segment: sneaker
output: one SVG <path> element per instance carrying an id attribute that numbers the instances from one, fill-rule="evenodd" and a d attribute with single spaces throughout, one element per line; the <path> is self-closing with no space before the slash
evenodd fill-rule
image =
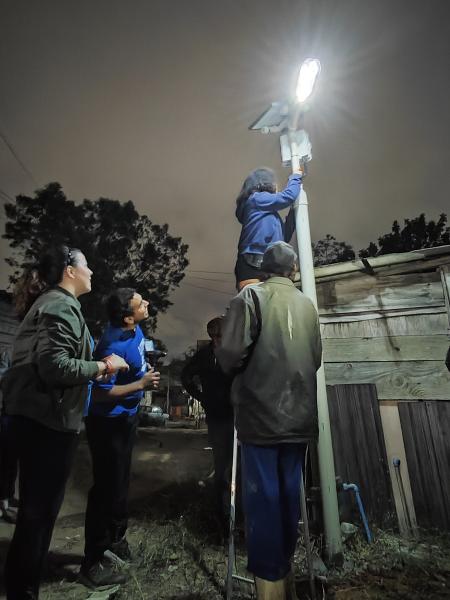
<path id="1" fill-rule="evenodd" d="M 79 575 L 79 581 L 88 587 L 93 588 L 104 586 L 108 586 L 125 583 L 128 578 L 126 574 L 118 570 L 118 566 L 112 562 L 105 559 L 103 559 L 89 568 L 82 566 Z"/>

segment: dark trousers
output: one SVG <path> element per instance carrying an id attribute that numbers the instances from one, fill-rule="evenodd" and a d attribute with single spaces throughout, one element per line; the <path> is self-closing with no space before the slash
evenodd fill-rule
<path id="1" fill-rule="evenodd" d="M 231 472 L 233 452 L 233 440 L 234 426 L 232 418 L 218 419 L 220 418 L 208 418 L 207 422 L 208 428 L 208 440 L 212 448 L 214 464 L 214 483 L 216 507 L 217 515 L 223 526 L 229 516 L 230 504 L 230 490 Z"/>
<path id="2" fill-rule="evenodd" d="M 10 418 L 11 432 L 17 443 L 19 462 L 19 504 L 17 522 L 6 560 L 5 575 L 7 600 L 29 600 L 38 598 L 40 581 L 50 543 L 55 521 L 62 503 L 66 484 L 73 461 L 78 439 L 78 434 L 54 431 L 30 419 L 15 416 Z"/>
<path id="3" fill-rule="evenodd" d="M 300 516 L 300 479 L 303 467 L 306 445 L 294 443 L 279 444 L 271 446 L 259 446 L 241 443 L 241 453 L 243 504 L 246 522 L 247 551 L 248 555 L 248 570 L 256 576 L 266 580 L 274 581 L 284 578 L 290 570 L 290 563 L 293 557 L 297 540 L 298 523 Z"/>
<path id="4" fill-rule="evenodd" d="M 128 521 L 128 495 L 132 452 L 135 441 L 138 415 L 130 416 L 106 417 L 100 416 L 89 416 L 85 419 L 87 438 L 92 458 L 94 484 L 89 492 L 86 512 L 85 527 L 85 557 L 82 565 L 88 569 L 94 564 L 102 559 L 104 552 L 125 537 Z"/>
<path id="5" fill-rule="evenodd" d="M 18 471 L 18 450 L 16 440 L 12 430 L 13 423 L 12 422 L 13 417 L 2 414 L 0 420 L 0 500 L 10 499 L 14 497 L 16 480 Z"/>

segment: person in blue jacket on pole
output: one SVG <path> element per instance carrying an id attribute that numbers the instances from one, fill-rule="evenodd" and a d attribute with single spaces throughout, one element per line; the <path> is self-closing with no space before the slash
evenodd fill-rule
<path id="1" fill-rule="evenodd" d="M 264 252 L 269 244 L 279 241 L 288 241 L 292 235 L 294 216 L 292 210 L 288 217 L 289 223 L 284 224 L 278 212 L 283 209 L 292 207 L 299 195 L 303 172 L 299 171 L 295 172 L 290 176 L 286 187 L 281 191 L 277 191 L 276 177 L 274 171 L 265 167 L 260 167 L 251 172 L 245 180 L 236 201 L 236 217 L 242 225 L 238 248 L 238 255 L 235 268 L 236 286 L 238 291 L 249 284 L 256 283 L 264 279 L 263 274 L 260 269 Z"/>

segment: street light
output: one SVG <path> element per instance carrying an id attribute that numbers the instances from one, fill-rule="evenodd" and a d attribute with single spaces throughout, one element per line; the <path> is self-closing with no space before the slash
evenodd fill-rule
<path id="1" fill-rule="evenodd" d="M 314 89 L 315 84 L 321 68 L 320 60 L 316 59 L 308 58 L 301 65 L 297 82 L 296 91 L 296 98 L 298 103 L 303 103 L 310 97 Z"/>
<path id="2" fill-rule="evenodd" d="M 312 159 L 311 145 L 307 131 L 298 128 L 300 116 L 305 113 L 305 101 L 310 98 L 320 71 L 320 62 L 316 59 L 307 58 L 301 65 L 296 88 L 296 99 L 283 102 L 274 102 L 271 106 L 249 129 L 267 133 L 280 133 L 281 160 L 284 166 L 291 166 L 292 170 L 297 172 L 302 167 L 304 171 L 307 163 Z M 342 558 L 342 543 L 338 507 L 333 453 L 324 369 L 323 363 L 317 373 L 317 395 L 319 430 L 318 450 L 321 491 L 326 543 L 326 554 L 331 562 L 339 562 Z M 296 227 L 302 290 L 318 308 L 316 291 L 309 220 L 307 195 L 302 184 L 299 197 L 295 204 Z"/>

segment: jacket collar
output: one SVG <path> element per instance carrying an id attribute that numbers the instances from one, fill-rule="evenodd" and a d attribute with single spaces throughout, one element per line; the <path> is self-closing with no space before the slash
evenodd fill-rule
<path id="1" fill-rule="evenodd" d="M 48 291 L 55 291 L 61 293 L 74 301 L 78 307 L 82 307 L 78 299 L 72 294 L 63 288 L 59 286 L 56 286 L 52 288 Z"/>
<path id="2" fill-rule="evenodd" d="M 286 285 L 291 287 L 295 287 L 295 286 L 292 280 L 286 277 L 280 276 L 274 276 L 264 281 L 265 284 L 275 284 Z"/>

